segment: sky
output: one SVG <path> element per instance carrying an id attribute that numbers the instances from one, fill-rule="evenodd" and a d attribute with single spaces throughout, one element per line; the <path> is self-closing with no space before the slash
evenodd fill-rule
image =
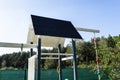
<path id="1" fill-rule="evenodd" d="M 30 24 L 31 16 L 30 16 L 31 14 L 41 16 L 59 19 L 71 21 L 72 22 L 74 26 L 84 28 L 96 29 L 100 30 L 100 33 L 96 34 L 96 37 L 100 37 L 103 36 L 107 37 L 109 34 L 113 36 L 116 36 L 120 34 L 120 0 L 0 0 L 0 42 L 5 42 L 22 43 L 26 43 L 28 30 Z M 81 35 L 85 41 L 90 40 L 92 37 L 93 39 L 93 33 L 80 32 Z M 9 50 L 10 51 L 14 49 L 8 49 L 0 48 L 0 55 L 1 55 L 6 52 L 7 50 L 9 54 Z"/>

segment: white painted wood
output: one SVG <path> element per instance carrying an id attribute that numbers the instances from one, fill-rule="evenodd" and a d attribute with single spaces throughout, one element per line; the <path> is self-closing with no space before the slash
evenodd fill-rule
<path id="1" fill-rule="evenodd" d="M 29 44 L 17 43 L 10 43 L 4 42 L 0 42 L 0 47 L 4 47 L 15 48 L 37 48 L 37 45 L 35 44 Z"/>
<path id="2" fill-rule="evenodd" d="M 75 28 L 79 31 L 89 32 L 98 33 L 100 32 L 100 30 L 92 29 L 82 28 L 77 27 Z"/>
<path id="3" fill-rule="evenodd" d="M 41 41 L 41 46 L 44 47 L 57 47 L 59 43 L 60 44 L 62 45 L 60 46 L 64 46 L 65 38 L 58 37 L 46 36 L 40 35 Z M 38 35 L 36 35 L 34 34 L 34 30 L 32 26 L 33 25 L 30 25 L 27 38 L 27 42 L 29 45 L 32 41 L 34 43 L 32 44 L 37 44 Z"/>
<path id="4" fill-rule="evenodd" d="M 41 59 L 60 59 L 57 57 L 41 57 Z"/>
<path id="5" fill-rule="evenodd" d="M 59 56 L 57 55 L 68 56 L 72 56 L 74 54 L 62 53 L 41 53 L 41 55 L 54 55 Z"/>
<path id="6" fill-rule="evenodd" d="M 35 78 L 35 73 L 36 61 L 37 56 L 35 55 L 31 57 L 28 59 L 28 80 L 34 80 Z"/>
<path id="7" fill-rule="evenodd" d="M 73 56 L 68 57 L 62 58 L 62 61 L 64 61 L 68 60 L 73 59 Z"/>

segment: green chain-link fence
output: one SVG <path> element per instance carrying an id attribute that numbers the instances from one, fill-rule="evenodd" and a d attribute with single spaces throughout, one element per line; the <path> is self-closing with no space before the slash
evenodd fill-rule
<path id="1" fill-rule="evenodd" d="M 0 80 L 27 80 L 26 76 L 25 78 L 25 72 L 27 77 L 27 72 L 26 74 L 25 70 L 0 70 Z M 95 73 L 91 72 L 91 69 L 78 69 L 78 80 L 99 80 L 97 78 L 97 74 L 93 74 Z M 41 80 L 58 80 L 58 74 L 56 70 L 57 69 L 49 69 L 47 70 L 41 70 Z M 73 69 L 69 68 L 65 69 L 62 69 L 62 72 L 63 80 L 74 80 L 73 77 Z M 104 80 L 106 80 L 106 78 L 101 79 Z"/>

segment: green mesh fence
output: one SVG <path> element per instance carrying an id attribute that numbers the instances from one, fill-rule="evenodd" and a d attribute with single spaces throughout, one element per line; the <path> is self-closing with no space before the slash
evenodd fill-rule
<path id="1" fill-rule="evenodd" d="M 90 70 L 92 69 L 78 69 L 77 73 L 78 71 L 78 80 L 98 80 L 97 74 L 95 74 Z M 47 70 L 42 70 L 41 73 L 41 80 L 58 80 L 58 74 L 56 70 L 54 69 L 51 69 Z M 68 68 L 66 69 L 62 69 L 62 76 L 63 78 L 61 79 L 66 80 L 74 80 L 73 71 L 73 69 L 72 68 Z M 107 77 L 103 77 L 102 80 L 107 80 Z"/>
<path id="2" fill-rule="evenodd" d="M 25 80 L 25 70 L 0 70 L 0 80 Z"/>
<path id="3" fill-rule="evenodd" d="M 0 73 L 0 80 L 27 80 L 27 78 L 25 76 L 25 70 L 1 70 Z M 98 80 L 97 75 L 91 72 L 91 69 L 78 69 L 78 80 Z M 49 69 L 47 70 L 41 70 L 41 80 L 58 80 L 58 74 L 56 70 L 57 69 Z M 74 80 L 73 77 L 73 69 L 72 68 L 68 68 L 66 69 L 62 69 L 63 74 L 62 72 L 63 80 Z M 102 80 L 106 80 L 108 79 L 104 77 L 103 79 L 102 77 Z M 27 76 L 27 73 L 26 74 Z"/>

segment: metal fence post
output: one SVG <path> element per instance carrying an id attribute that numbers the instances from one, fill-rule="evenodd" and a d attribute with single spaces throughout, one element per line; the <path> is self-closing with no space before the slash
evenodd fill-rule
<path id="1" fill-rule="evenodd" d="M 41 65 L 41 38 L 38 38 L 38 50 L 37 48 L 38 52 L 37 60 L 38 58 L 37 65 L 38 63 L 37 67 L 38 71 L 37 72 L 37 78 L 35 79 L 40 80 L 41 72 L 40 63 Z"/>
<path id="2" fill-rule="evenodd" d="M 61 59 L 61 55 L 59 55 L 59 61 L 58 59 L 59 69 L 59 80 L 62 80 L 62 64 L 60 63 L 62 63 Z M 61 44 L 59 44 L 58 47 L 58 54 L 61 54 Z"/>
<path id="3" fill-rule="evenodd" d="M 78 80 L 77 75 L 77 66 L 76 53 L 76 47 L 75 42 L 72 38 L 72 45 L 73 57 L 73 63 L 74 75 L 74 80 Z"/>

